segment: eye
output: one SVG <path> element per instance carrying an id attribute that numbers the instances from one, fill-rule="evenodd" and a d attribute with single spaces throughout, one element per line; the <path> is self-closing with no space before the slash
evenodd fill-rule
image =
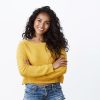
<path id="1" fill-rule="evenodd" d="M 41 22 L 41 20 L 39 19 L 36 21 Z"/>
<path id="2" fill-rule="evenodd" d="M 50 22 L 46 22 L 47 25 L 50 25 Z"/>

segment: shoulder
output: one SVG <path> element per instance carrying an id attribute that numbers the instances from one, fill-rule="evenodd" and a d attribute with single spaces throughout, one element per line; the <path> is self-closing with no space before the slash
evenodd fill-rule
<path id="1" fill-rule="evenodd" d="M 27 45 L 28 40 L 23 39 L 21 40 L 20 40 L 17 47 L 19 48 L 17 49 L 24 48 L 25 48 L 26 43 Z"/>
<path id="2" fill-rule="evenodd" d="M 16 51 L 18 55 L 22 54 L 26 52 L 26 48 L 25 43 L 28 41 L 24 39 L 23 39 L 19 41 Z"/>
<path id="3" fill-rule="evenodd" d="M 23 39 L 19 41 L 19 45 L 24 45 L 28 43 L 28 40 L 24 39 Z"/>

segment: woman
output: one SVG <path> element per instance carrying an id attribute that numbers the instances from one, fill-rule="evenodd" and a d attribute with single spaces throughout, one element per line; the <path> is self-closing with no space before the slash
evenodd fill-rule
<path id="1" fill-rule="evenodd" d="M 36 9 L 30 17 L 27 23 L 25 32 L 22 35 L 23 39 L 19 42 L 17 50 L 17 62 L 19 71 L 23 78 L 23 84 L 25 84 L 25 89 L 24 100 L 64 100 L 64 96 L 62 91 L 61 84 L 59 83 L 63 83 L 64 77 L 64 73 L 66 72 L 67 68 L 67 58 L 66 51 L 68 51 L 68 42 L 65 38 L 60 25 L 59 20 L 54 11 L 49 8 L 51 7 L 47 6 L 46 6 Z"/>

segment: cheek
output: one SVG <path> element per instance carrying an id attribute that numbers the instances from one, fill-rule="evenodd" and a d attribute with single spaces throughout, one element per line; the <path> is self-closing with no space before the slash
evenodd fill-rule
<path id="1" fill-rule="evenodd" d="M 37 29 L 38 23 L 36 23 L 38 22 L 34 23 L 33 28 L 34 26 L 35 31 Z"/>
<path id="2" fill-rule="evenodd" d="M 45 25 L 45 29 L 48 30 L 50 26 L 51 25 Z"/>
<path id="3" fill-rule="evenodd" d="M 34 23 L 34 26 L 37 26 L 38 24 L 38 22 L 36 20 Z"/>

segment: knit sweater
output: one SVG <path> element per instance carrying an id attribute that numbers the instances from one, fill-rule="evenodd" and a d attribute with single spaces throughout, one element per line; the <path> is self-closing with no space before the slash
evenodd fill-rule
<path id="1" fill-rule="evenodd" d="M 64 74 L 67 70 L 67 66 L 62 66 L 56 69 L 53 68 L 54 59 L 51 55 L 50 51 L 47 47 L 46 49 L 46 42 L 44 42 L 36 43 L 31 40 L 27 40 L 23 39 L 24 40 L 21 40 L 18 44 L 16 56 L 18 69 L 20 74 L 23 78 L 23 80 L 22 84 L 32 83 L 39 84 L 44 84 L 60 82 L 63 83 L 64 78 Z M 65 57 L 63 58 L 67 59 L 67 52 L 66 54 L 65 49 L 62 49 L 61 52 L 61 57 Z M 29 63 L 26 63 L 27 62 Z"/>

